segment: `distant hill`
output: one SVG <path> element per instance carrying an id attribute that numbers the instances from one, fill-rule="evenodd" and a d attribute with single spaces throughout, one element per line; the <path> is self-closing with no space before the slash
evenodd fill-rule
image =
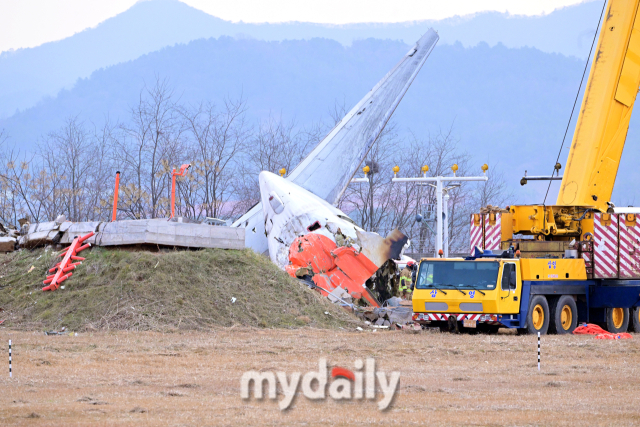
<path id="1" fill-rule="evenodd" d="M 335 41 L 324 39 L 273 42 L 223 37 L 169 47 L 131 61 L 96 71 L 88 78 L 79 80 L 73 88 L 0 122 L 0 128 L 6 128 L 13 142 L 24 148 L 33 148 L 37 137 L 61 126 L 65 118 L 74 115 L 100 124 L 107 115 L 112 120 L 127 120 L 129 107 L 134 105 L 145 82 L 152 84 L 156 76 L 168 78 L 183 103 L 197 103 L 206 99 L 220 103 L 225 96 L 246 98 L 248 103 L 248 119 L 254 123 L 271 115 L 295 118 L 301 126 L 323 119 L 336 100 L 351 108 L 406 52 L 409 47 L 400 41 L 367 39 L 354 42 L 352 46 L 346 47 Z M 410 129 L 419 139 L 452 127 L 461 146 L 473 156 L 472 164 L 488 163 L 502 169 L 522 200 L 532 202 L 544 193 L 542 184 L 531 184 L 520 190 L 518 182 L 524 170 L 537 174 L 549 174 L 554 163 L 584 66 L 584 61 L 530 48 L 511 49 L 501 45 L 491 47 L 483 43 L 470 49 L 458 44 L 437 46 L 393 116 L 403 135 Z M 633 184 L 640 176 L 632 161 L 639 154 L 637 113 L 633 118 L 616 192 L 620 197 L 614 200 L 625 204 L 637 191 Z M 566 150 L 570 144 L 571 132 L 561 161 L 566 160 Z"/>
<path id="2" fill-rule="evenodd" d="M 490 45 L 501 43 L 508 47 L 535 47 L 545 52 L 554 52 L 586 58 L 589 43 L 594 32 L 601 6 L 601 2 L 588 2 L 556 11 L 546 16 L 536 17 L 511 16 L 500 13 L 481 13 L 470 16 L 452 18 L 439 21 L 422 21 L 394 24 L 356 24 L 335 26 L 296 22 L 280 24 L 258 24 L 232 23 L 214 17 L 174 0 L 153 0 L 138 3 L 125 12 L 103 22 L 95 28 L 88 29 L 63 40 L 44 44 L 38 47 L 0 53 L 0 119 L 34 105 L 45 96 L 55 96 L 61 88 L 71 88 L 78 78 L 88 77 L 95 70 L 130 60 L 165 47 L 202 38 L 230 36 L 263 40 L 308 39 L 319 37 L 332 39 L 348 46 L 353 40 L 371 38 L 401 40 L 410 45 L 429 27 L 437 29 L 441 37 L 441 44 L 452 44 L 459 40 L 464 46 L 474 46 L 480 42 L 486 42 Z"/>

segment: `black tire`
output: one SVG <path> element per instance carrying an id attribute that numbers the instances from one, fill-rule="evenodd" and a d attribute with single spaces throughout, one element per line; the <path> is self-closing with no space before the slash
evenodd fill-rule
<path id="1" fill-rule="evenodd" d="M 448 328 L 451 333 L 458 334 L 460 333 L 461 322 L 458 322 L 455 316 L 449 316 L 447 323 L 448 324 Z"/>
<path id="2" fill-rule="evenodd" d="M 606 330 L 611 333 L 623 333 L 627 331 L 629 323 L 629 308 L 606 308 Z M 622 322 L 620 323 L 619 317 L 621 313 L 617 310 L 622 310 Z M 615 326 L 618 324 L 618 327 Z"/>
<path id="3" fill-rule="evenodd" d="M 638 333 L 640 333 L 640 307 L 633 307 L 631 310 L 631 320 L 629 323 L 629 330 Z"/>
<path id="4" fill-rule="evenodd" d="M 537 295 L 532 298 L 529 307 L 529 311 L 527 315 L 527 329 L 530 334 L 537 334 L 538 332 L 542 335 L 547 334 L 550 321 L 550 312 L 548 303 L 546 297 L 542 295 Z M 538 327 L 534 326 L 534 309 L 536 309 L 536 316 Z M 539 319 L 541 315 L 543 319 Z"/>
<path id="5" fill-rule="evenodd" d="M 554 311 L 559 298 L 558 296 L 545 296 L 549 309 L 549 326 L 547 332 L 547 334 L 556 334 L 555 329 L 553 329 L 554 325 Z"/>
<path id="6" fill-rule="evenodd" d="M 552 302 L 550 309 L 550 320 L 549 331 L 550 333 L 565 334 L 571 334 L 577 326 L 578 318 L 577 306 L 572 296 L 564 295 Z"/>

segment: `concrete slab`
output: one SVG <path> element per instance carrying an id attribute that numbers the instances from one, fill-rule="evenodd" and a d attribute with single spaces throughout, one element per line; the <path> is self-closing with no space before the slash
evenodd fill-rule
<path id="1" fill-rule="evenodd" d="M 198 248 L 244 249 L 245 229 L 194 223 L 170 221 L 166 219 L 145 219 L 143 220 L 129 220 L 110 222 L 80 222 L 74 223 L 66 221 L 61 224 L 50 222 L 30 225 L 28 234 L 20 238 L 20 245 L 24 247 L 33 247 L 41 245 L 54 243 L 54 239 L 59 239 L 60 244 L 70 244 L 76 236 L 83 236 L 93 231 L 95 235 L 85 241 L 98 246 L 111 246 L 149 244 L 167 246 Z"/>
<path id="2" fill-rule="evenodd" d="M 73 223 L 62 236 L 60 243 L 70 244 L 75 236 L 85 235 L 92 231 L 96 234 L 86 241 L 92 244 L 100 246 L 110 246 L 148 244 L 179 247 L 202 248 L 244 249 L 244 229 L 193 223 L 167 221 L 166 219 L 146 219 L 142 220 L 127 220 L 111 222 L 89 222 Z"/>
<path id="3" fill-rule="evenodd" d="M 14 251 L 16 242 L 17 242 L 17 239 L 12 237 L 0 237 L 0 252 L 10 252 Z"/>

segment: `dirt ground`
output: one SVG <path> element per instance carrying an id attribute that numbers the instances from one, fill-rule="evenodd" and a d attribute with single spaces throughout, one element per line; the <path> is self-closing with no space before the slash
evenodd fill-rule
<path id="1" fill-rule="evenodd" d="M 102 332 L 48 337 L 39 332 L 18 332 L 0 328 L 0 340 L 5 360 L 0 378 L 0 425 L 317 425 L 424 425 L 640 425 L 640 335 L 625 341 L 601 341 L 589 336 L 543 336 L 542 341 L 542 371 L 537 371 L 537 345 L 535 336 L 497 335 L 457 335 L 428 332 L 383 332 L 304 329 L 251 329 L 227 328 L 204 332 Z M 247 370 L 302 372 L 317 370 L 319 357 L 326 357 L 329 364 L 352 368 L 357 358 L 375 357 L 379 371 L 401 371 L 399 392 L 390 410 L 380 413 L 375 401 L 310 401 L 300 394 L 289 411 L 281 412 L 275 400 L 241 400 L 240 377 Z M 13 340 L 13 379 L 8 378 L 7 340 Z"/>

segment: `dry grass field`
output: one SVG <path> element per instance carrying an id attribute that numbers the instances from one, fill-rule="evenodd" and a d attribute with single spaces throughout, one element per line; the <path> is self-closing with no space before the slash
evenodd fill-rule
<path id="1" fill-rule="evenodd" d="M 543 336 L 542 371 L 536 371 L 536 337 L 509 335 L 455 335 L 430 332 L 354 332 L 343 330 L 296 329 L 253 329 L 235 327 L 203 331 L 179 331 L 171 333 L 125 331 L 81 333 L 76 336 L 46 336 L 39 332 L 0 330 L 0 341 L 5 350 L 9 338 L 14 342 L 14 378 L 9 380 L 5 360 L 0 382 L 0 424 L 5 425 L 326 425 L 453 425 L 640 425 L 640 335 L 625 341 L 600 341 L 588 336 Z M 240 376 L 247 370 L 302 372 L 317 370 L 318 357 L 327 357 L 329 364 L 351 368 L 356 358 L 375 357 L 380 371 L 401 371 L 399 394 L 389 411 L 379 412 L 375 401 L 310 401 L 299 395 L 290 411 L 280 412 L 276 401 L 241 400 L 240 395 Z"/>

